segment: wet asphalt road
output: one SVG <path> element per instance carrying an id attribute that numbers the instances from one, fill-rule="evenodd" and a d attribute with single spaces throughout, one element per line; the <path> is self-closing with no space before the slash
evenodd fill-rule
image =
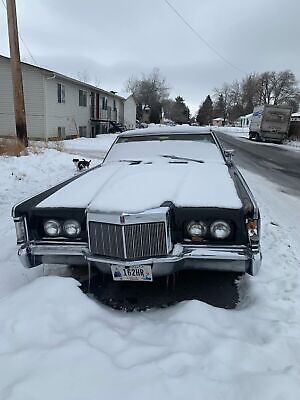
<path id="1" fill-rule="evenodd" d="M 235 151 L 234 160 L 237 166 L 248 170 L 264 177 L 278 185 L 280 191 L 300 198 L 300 152 L 287 150 L 275 144 L 257 142 L 251 141 L 245 138 L 235 138 L 217 131 L 216 134 L 225 149 L 234 149 Z"/>

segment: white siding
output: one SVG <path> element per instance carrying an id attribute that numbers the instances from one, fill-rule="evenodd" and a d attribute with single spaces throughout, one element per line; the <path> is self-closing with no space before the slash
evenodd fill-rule
<path id="1" fill-rule="evenodd" d="M 127 129 L 135 129 L 136 127 L 136 103 L 132 95 L 125 100 L 124 109 L 124 125 L 125 125 Z"/>
<path id="2" fill-rule="evenodd" d="M 45 77 L 45 88 L 46 110 L 46 122 L 48 138 L 57 137 L 58 135 L 58 127 L 65 127 L 66 136 L 69 137 L 79 135 L 79 126 L 86 126 L 88 135 L 90 132 L 90 127 L 89 123 L 90 119 L 90 91 L 86 89 L 84 85 L 77 84 L 61 79 L 51 76 Z M 58 103 L 57 94 L 57 85 L 59 82 L 65 86 L 65 103 Z M 85 107 L 79 105 L 79 89 L 87 90 L 87 106 Z"/>
<path id="3" fill-rule="evenodd" d="M 117 116 L 117 122 L 119 122 L 123 124 L 124 120 L 124 101 L 120 101 L 122 100 L 118 98 L 114 99 L 116 100 Z"/>
<path id="4" fill-rule="evenodd" d="M 37 138 L 44 137 L 45 132 L 44 113 L 43 76 L 40 71 L 32 67 L 26 65 L 22 65 L 23 84 L 24 88 L 25 106 L 27 121 L 28 138 Z M 0 136 L 16 136 L 13 99 L 13 92 L 11 75 L 10 64 L 9 60 L 0 57 Z"/>
<path id="5" fill-rule="evenodd" d="M 99 92 L 100 114 L 102 118 L 107 118 L 111 113 L 101 110 L 102 106 L 102 98 L 106 96 L 108 110 L 113 110 L 113 102 L 116 101 L 117 117 L 118 122 L 124 123 L 124 104 L 125 100 L 115 95 L 73 80 L 51 71 L 40 69 L 34 66 L 22 64 L 22 68 L 28 133 L 29 138 L 45 139 L 49 139 L 58 137 L 58 132 L 64 133 L 66 137 L 75 137 L 81 133 L 85 132 L 88 137 L 91 133 L 91 123 L 90 118 L 91 102 L 90 91 Z M 0 56 L 0 136 L 15 136 L 15 128 L 12 85 L 10 67 L 10 60 Z M 135 106 L 130 99 L 127 106 L 127 125 L 131 127 L 135 124 Z M 58 103 L 57 87 L 58 82 L 65 86 L 65 103 Z M 79 106 L 79 89 L 87 91 L 87 106 Z M 109 128 L 109 122 L 94 121 L 94 127 L 102 125 Z M 115 118 L 115 113 L 112 113 L 110 117 Z"/>

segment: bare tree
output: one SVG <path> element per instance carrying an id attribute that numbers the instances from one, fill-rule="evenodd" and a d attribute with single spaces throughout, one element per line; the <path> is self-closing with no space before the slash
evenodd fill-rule
<path id="1" fill-rule="evenodd" d="M 233 82 L 231 85 L 225 84 L 219 89 L 215 89 L 215 101 L 214 106 L 215 112 L 215 116 L 222 117 L 226 120 L 233 121 L 237 119 L 240 115 L 251 113 L 255 105 L 268 104 L 272 104 L 276 105 L 287 104 L 291 105 L 295 111 L 299 108 L 300 94 L 295 75 L 291 71 L 287 70 L 282 72 L 267 71 L 260 74 L 254 73 L 250 74 L 243 79 L 241 83 L 237 81 Z"/>
<path id="2" fill-rule="evenodd" d="M 164 100 L 168 98 L 169 94 L 169 88 L 167 87 L 166 80 L 160 74 L 160 69 L 154 68 L 152 72 L 148 75 L 142 74 L 141 78 L 133 77 L 127 80 L 126 87 L 127 91 L 133 93 L 134 96 L 137 103 L 137 116 L 140 120 L 144 106 L 150 106 L 150 122 L 159 122 L 160 118 L 161 110 L 161 105 Z"/>
<path id="3" fill-rule="evenodd" d="M 294 74 L 291 71 L 287 70 L 276 74 L 273 86 L 273 101 L 275 105 L 280 104 L 292 104 L 297 98 L 299 101 L 299 90 L 297 86 L 297 82 Z"/>
<path id="4" fill-rule="evenodd" d="M 173 114 L 172 116 L 172 111 L 175 104 L 175 101 L 172 99 L 169 98 L 162 101 L 162 103 L 163 113 L 165 118 L 168 119 L 172 120 Z"/>
<path id="5" fill-rule="evenodd" d="M 97 75 L 95 75 L 93 81 L 93 85 L 99 88 L 100 88 L 101 84 L 101 80 L 99 76 Z"/>
<path id="6" fill-rule="evenodd" d="M 242 101 L 243 109 L 245 114 L 248 114 L 252 113 L 254 106 L 258 104 L 259 103 L 258 98 L 258 92 L 257 88 L 258 80 L 258 76 L 256 73 L 252 73 L 245 77 L 242 81 L 241 85 L 242 97 Z"/>
<path id="7" fill-rule="evenodd" d="M 274 84 L 276 80 L 276 72 L 274 71 L 267 71 L 259 75 L 257 82 L 258 102 L 260 104 L 271 104 L 272 102 L 272 96 L 273 92 Z"/>
<path id="8" fill-rule="evenodd" d="M 84 70 L 80 72 L 77 72 L 77 76 L 78 80 L 79 80 L 85 83 L 89 83 L 90 81 L 90 76 L 87 70 Z"/>

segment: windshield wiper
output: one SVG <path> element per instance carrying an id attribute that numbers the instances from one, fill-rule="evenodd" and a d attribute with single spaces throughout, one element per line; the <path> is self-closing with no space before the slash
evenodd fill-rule
<path id="1" fill-rule="evenodd" d="M 193 159 L 191 158 L 181 157 L 173 155 L 160 155 L 165 158 L 169 158 L 175 160 L 189 161 L 194 162 L 201 163 L 201 164 L 205 162 L 203 160 Z"/>
<path id="2" fill-rule="evenodd" d="M 143 161 L 141 160 L 136 160 L 122 159 L 123 160 L 118 160 L 118 162 L 127 162 L 133 165 L 135 164 L 139 164 Z"/>

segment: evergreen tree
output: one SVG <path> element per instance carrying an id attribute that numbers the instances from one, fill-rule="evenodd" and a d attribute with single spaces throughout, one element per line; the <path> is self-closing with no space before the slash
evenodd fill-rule
<path id="1" fill-rule="evenodd" d="M 208 95 L 203 103 L 199 109 L 196 119 L 200 126 L 201 125 L 208 125 L 212 123 L 213 115 L 213 103 L 209 95 Z"/>
<path id="2" fill-rule="evenodd" d="M 175 97 L 175 102 L 172 108 L 172 118 L 171 118 L 174 122 L 178 124 L 182 124 L 189 123 L 190 113 L 189 109 L 186 105 L 183 98 L 180 96 Z"/>
<path id="3" fill-rule="evenodd" d="M 226 105 L 224 99 L 223 94 L 220 94 L 218 97 L 216 104 L 215 102 L 214 111 L 214 117 L 219 118 L 223 118 L 225 121 L 226 113 Z"/>

